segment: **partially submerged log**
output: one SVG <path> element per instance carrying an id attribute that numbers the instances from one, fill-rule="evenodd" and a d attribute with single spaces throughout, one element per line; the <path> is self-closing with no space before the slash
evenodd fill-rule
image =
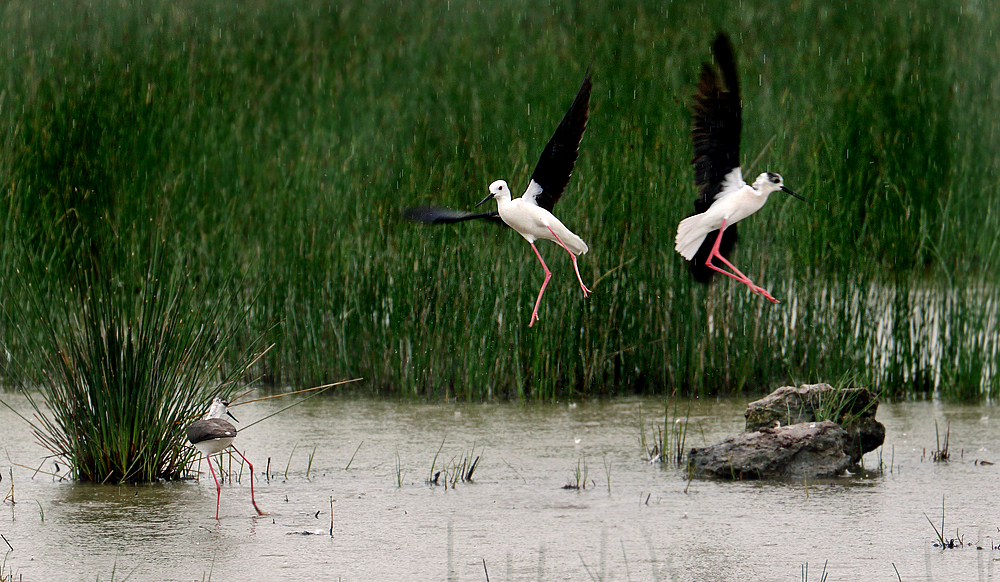
<path id="1" fill-rule="evenodd" d="M 865 388 L 835 388 L 828 383 L 802 385 L 798 387 L 787 386 L 779 388 L 766 397 L 750 403 L 745 413 L 747 433 L 766 427 L 782 426 L 828 419 L 820 417 L 835 411 L 835 418 L 827 418 L 838 424 L 848 432 L 849 438 L 845 450 L 855 464 L 859 462 L 863 455 L 876 449 L 884 443 L 885 427 L 875 419 L 878 406 L 878 396 Z"/>
<path id="2" fill-rule="evenodd" d="M 713 446 L 692 449 L 689 454 L 689 469 L 695 477 L 716 477 L 728 479 L 795 479 L 833 477 L 841 474 L 854 464 L 844 450 L 849 438 L 847 432 L 832 421 L 815 423 L 803 423 L 787 426 L 762 428 L 758 431 L 739 434 Z"/>
<path id="3" fill-rule="evenodd" d="M 714 477 L 730 479 L 811 479 L 837 476 L 858 464 L 864 454 L 878 448 L 884 442 L 885 427 L 874 419 L 879 399 L 865 388 L 836 389 L 828 384 L 814 384 L 797 387 L 785 386 L 764 398 L 749 404 L 745 414 L 747 432 L 730 438 L 716 445 L 692 449 L 688 456 L 689 469 L 694 477 Z"/>

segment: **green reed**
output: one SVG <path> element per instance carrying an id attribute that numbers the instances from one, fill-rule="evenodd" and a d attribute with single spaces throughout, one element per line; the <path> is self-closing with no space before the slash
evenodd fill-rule
<path id="1" fill-rule="evenodd" d="M 659 4 L 484 2 L 479 4 L 354 2 L 234 5 L 152 1 L 126 6 L 102 0 L 60 8 L 28 0 L 15 0 L 1 10 L 0 56 L 8 75 L 0 81 L 0 253 L 3 285 L 10 286 L 23 246 L 47 265 L 32 283 L 57 298 L 104 258 L 123 229 L 159 230 L 189 276 L 214 294 L 226 280 L 240 279 L 242 296 L 259 298 L 234 331 L 241 346 L 262 335 L 275 346 L 253 371 L 274 384 L 313 384 L 362 375 L 371 392 L 420 398 L 545 399 L 639 393 L 717 394 L 767 391 L 779 383 L 836 379 L 852 369 L 890 397 L 940 392 L 949 398 L 995 397 L 1000 391 L 996 330 L 998 170 L 985 152 L 997 151 L 1000 100 L 992 89 L 998 40 L 986 33 L 1000 25 L 1000 10 L 990 5 L 975 13 L 929 2 L 852 5 L 699 2 Z M 687 104 L 715 30 L 723 25 L 735 37 L 745 104 L 743 154 L 747 175 L 777 170 L 809 203 L 777 196 L 743 225 L 736 263 L 783 302 L 772 307 L 729 281 L 695 286 L 673 248 L 673 232 L 694 198 Z M 592 62 L 595 83 L 591 119 L 576 169 L 556 213 L 592 247 L 579 266 L 594 295 L 582 299 L 565 254 L 554 245 L 538 245 L 554 274 L 534 329 L 526 328 L 542 271 L 522 239 L 510 230 L 477 223 L 430 229 L 401 221 L 402 209 L 428 202 L 469 209 L 497 177 L 523 189 L 538 155 Z M 16 326 L 16 316 L 3 330 L 4 341 L 17 353 Z"/>

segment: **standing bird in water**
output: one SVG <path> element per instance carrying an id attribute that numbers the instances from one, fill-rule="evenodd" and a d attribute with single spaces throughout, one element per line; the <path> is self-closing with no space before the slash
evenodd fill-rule
<path id="1" fill-rule="evenodd" d="M 193 422 L 187 429 L 188 440 L 205 456 L 217 488 L 217 498 L 216 519 L 219 520 L 219 502 L 221 498 L 221 487 L 214 471 L 211 461 L 211 455 L 221 452 L 230 446 L 250 466 L 251 501 L 259 516 L 264 514 L 259 508 L 255 501 L 253 486 L 253 467 L 249 460 L 232 445 L 237 432 L 233 424 L 224 418 L 227 415 L 236 420 L 228 409 L 229 402 L 216 396 L 205 418 Z"/>
<path id="2" fill-rule="evenodd" d="M 570 255 L 584 298 L 591 292 L 582 281 L 576 257 L 589 251 L 586 243 L 552 214 L 553 208 L 568 183 L 578 155 L 578 149 L 587 124 L 592 84 L 589 71 L 571 106 L 544 149 L 523 195 L 516 199 L 511 199 L 511 192 L 506 181 L 498 179 L 489 185 L 490 194 L 475 206 L 480 206 L 492 198 L 497 200 L 499 210 L 485 213 L 471 213 L 432 207 L 410 209 L 404 214 L 409 219 L 427 223 L 449 223 L 475 219 L 500 219 L 528 241 L 544 270 L 545 277 L 537 297 L 529 323 L 530 328 L 538 319 L 538 311 L 543 293 L 551 277 L 551 273 L 534 244 L 535 240 L 544 239 L 557 243 Z"/>
<path id="3" fill-rule="evenodd" d="M 695 201 L 695 213 L 679 223 L 674 248 L 688 261 L 692 275 L 700 282 L 708 282 L 716 271 L 744 284 L 773 303 L 779 302 L 764 289 L 756 285 L 727 259 L 737 239 L 736 222 L 762 209 L 771 193 L 781 190 L 799 199 L 803 198 L 784 186 L 781 175 L 769 172 L 761 173 L 750 186 L 743 179 L 739 159 L 742 118 L 739 84 L 733 48 L 728 36 L 721 32 L 716 38 L 713 50 L 721 76 L 707 63 L 703 64 L 694 101 L 692 134 L 694 151 L 695 182 L 700 194 Z M 717 259 L 730 268 L 730 273 L 712 262 Z"/>

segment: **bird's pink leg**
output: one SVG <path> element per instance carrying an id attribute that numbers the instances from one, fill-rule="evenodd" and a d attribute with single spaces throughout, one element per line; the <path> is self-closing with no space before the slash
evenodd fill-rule
<path id="1" fill-rule="evenodd" d="M 235 448 L 235 446 L 230 445 L 233 450 L 246 462 L 250 469 L 250 479 L 251 495 L 252 503 L 259 516 L 260 515 L 264 515 L 264 511 L 260 510 L 255 501 L 253 485 L 253 475 L 254 471 L 253 466 L 245 456 Z"/>
<path id="2" fill-rule="evenodd" d="M 205 457 L 209 465 L 211 473 L 215 482 L 217 489 L 217 504 L 216 519 L 219 520 L 219 507 L 221 496 L 221 487 L 215 473 L 212 465 L 210 455 Z"/>
<path id="3" fill-rule="evenodd" d="M 734 265 L 719 253 L 719 248 L 722 236 L 727 222 L 723 220 L 719 233 L 706 260 L 706 266 L 718 272 L 735 279 L 743 283 L 749 287 L 751 291 L 760 294 L 770 301 L 775 304 L 780 302 L 774 298 L 764 289 L 756 285 Z M 724 270 L 711 263 L 713 257 L 719 259 L 727 266 L 734 271 L 735 275 Z"/>
<path id="4" fill-rule="evenodd" d="M 750 286 L 756 292 L 755 285 L 740 271 L 719 254 L 719 249 L 726 222 L 724 220 L 715 241 L 706 260 L 706 266 L 716 271 Z M 717 257 L 730 267 L 736 274 L 731 273 L 714 265 L 711 261 L 713 257 Z"/>
<path id="5" fill-rule="evenodd" d="M 583 283 L 579 272 L 576 255 L 568 249 L 551 227 L 547 227 L 561 246 L 570 254 L 575 271 L 585 298 L 591 292 Z"/>
<path id="6" fill-rule="evenodd" d="M 545 272 L 545 277 L 537 298 L 531 318 L 529 322 L 529 327 L 533 326 L 534 322 L 538 320 L 538 316 L 537 314 L 542 296 L 547 285 L 551 277 L 551 273 L 545 263 L 533 242 L 529 242 L 533 249 Z"/>

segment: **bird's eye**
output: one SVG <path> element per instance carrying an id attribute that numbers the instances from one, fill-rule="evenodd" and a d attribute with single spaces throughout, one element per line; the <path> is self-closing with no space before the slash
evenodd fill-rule
<path id="1" fill-rule="evenodd" d="M 774 183 L 776 184 L 780 182 L 780 178 L 779 178 L 776 176 L 772 175 L 770 179 L 772 183 Z"/>

